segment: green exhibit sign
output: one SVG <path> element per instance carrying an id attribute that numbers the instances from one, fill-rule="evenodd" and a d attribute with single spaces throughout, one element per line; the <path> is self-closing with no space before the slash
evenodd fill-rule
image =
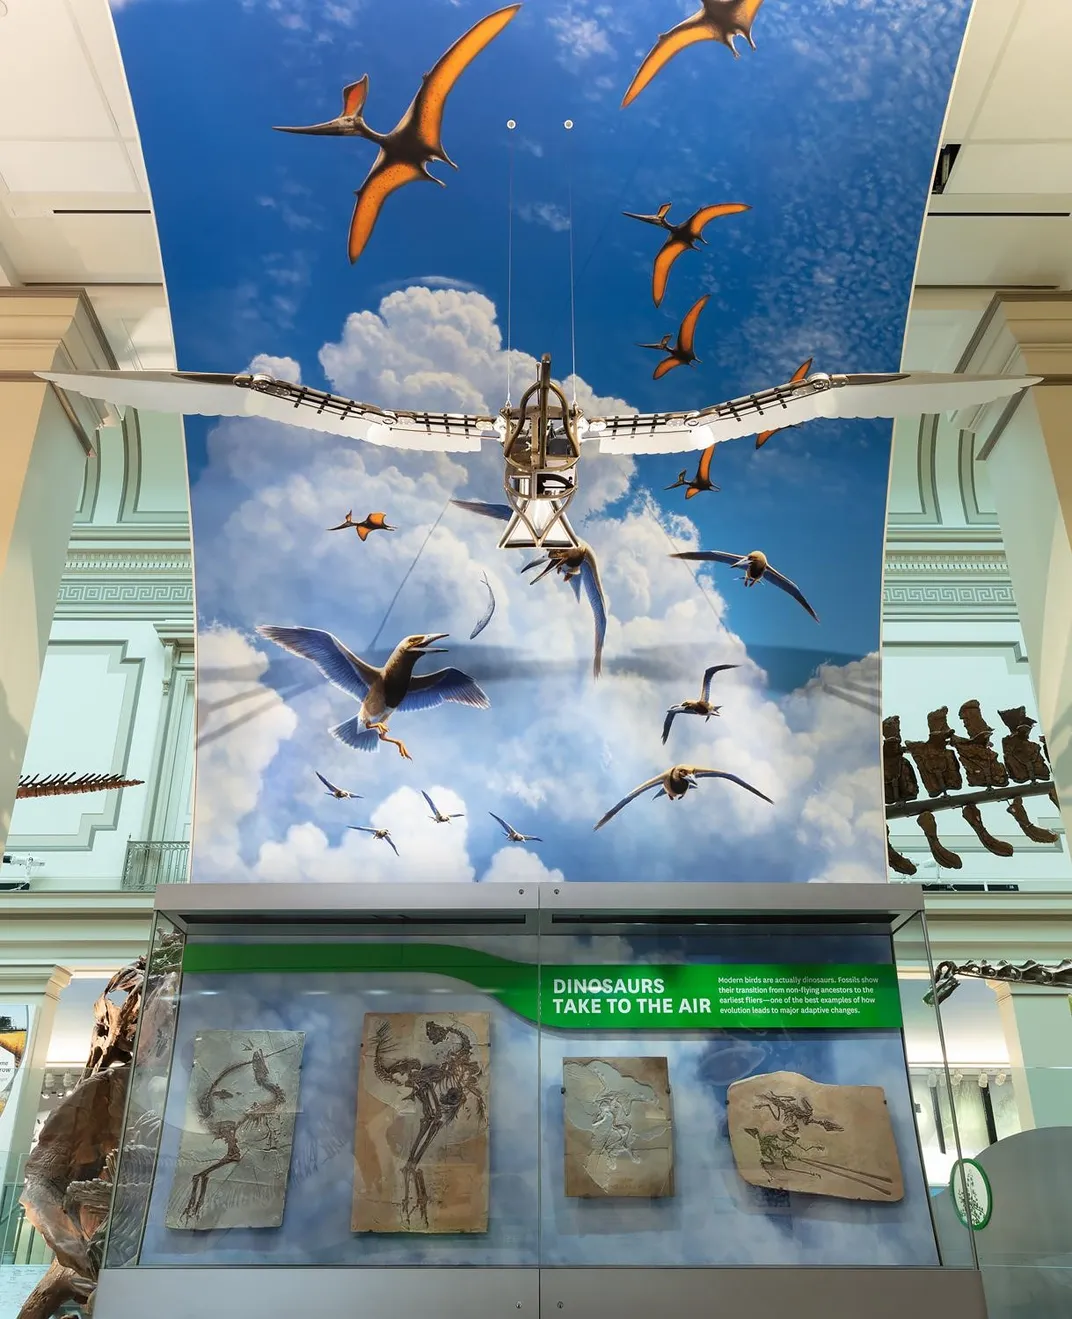
<path id="1" fill-rule="evenodd" d="M 576 1028 L 687 1029 L 701 1027 L 900 1027 L 901 1018 L 895 968 L 865 964 L 690 964 L 655 966 L 541 967 L 540 1021 L 543 1025 Z"/>
<path id="2" fill-rule="evenodd" d="M 183 968 L 185 973 L 296 973 L 431 974 L 468 984 L 496 998 L 523 1018 L 547 1027 L 575 1030 L 672 1030 L 718 1028 L 900 1028 L 901 1014 L 895 967 L 887 964 L 802 964 L 540 965 L 514 961 L 465 947 L 413 941 L 404 943 L 190 943 L 184 951 Z"/>

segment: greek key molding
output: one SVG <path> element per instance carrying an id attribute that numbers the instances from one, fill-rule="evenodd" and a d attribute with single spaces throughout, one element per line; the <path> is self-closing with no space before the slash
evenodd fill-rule
<path id="1" fill-rule="evenodd" d="M 974 552 L 959 550 L 944 552 L 914 552 L 894 551 L 886 554 L 883 596 L 884 616 L 890 620 L 905 621 L 951 615 L 962 621 L 1010 621 L 1019 617 L 1005 554 L 993 551 Z"/>
<path id="2" fill-rule="evenodd" d="M 193 590 L 191 554 L 183 550 L 141 550 L 100 549 L 69 551 L 57 600 L 56 616 L 62 618 L 130 618 L 171 619 L 193 615 Z"/>

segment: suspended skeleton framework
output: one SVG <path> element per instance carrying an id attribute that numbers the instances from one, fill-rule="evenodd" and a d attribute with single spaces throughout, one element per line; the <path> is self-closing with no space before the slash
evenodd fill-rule
<path id="1" fill-rule="evenodd" d="M 393 410 L 263 375 L 178 372 L 129 372 L 37 373 L 60 388 L 117 405 L 188 415 L 255 416 L 403 450 L 438 452 L 479 452 L 487 441 L 503 446 L 504 489 L 513 514 L 499 543 L 501 548 L 572 549 L 580 544 L 565 515 L 575 490 L 582 445 L 598 440 L 599 452 L 616 455 L 667 454 L 706 449 L 711 445 L 774 428 L 782 429 L 820 418 L 886 418 L 952 411 L 1016 394 L 1041 381 L 1042 377 L 943 375 L 919 372 L 840 375 L 819 373 L 704 408 L 656 413 L 589 416 L 551 380 L 551 356 L 543 355 L 534 381 L 515 408 L 509 400 L 498 415 Z"/>

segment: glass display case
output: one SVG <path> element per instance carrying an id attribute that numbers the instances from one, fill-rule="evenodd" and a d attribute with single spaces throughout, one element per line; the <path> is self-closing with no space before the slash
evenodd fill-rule
<path id="1" fill-rule="evenodd" d="M 158 891 L 156 928 L 98 1304 L 102 1319 L 138 1313 L 152 1285 L 155 1309 L 186 1316 L 240 1283 L 262 1316 L 289 1313 L 299 1285 L 326 1304 L 360 1284 L 371 1314 L 465 1294 L 465 1312 L 588 1306 L 596 1294 L 628 1311 L 641 1307 L 645 1289 L 672 1286 L 682 1309 L 778 1286 L 827 1304 L 862 1271 L 883 1270 L 875 1304 L 914 1304 L 921 1315 L 956 1301 L 963 1315 L 979 1314 L 971 1231 L 936 1226 L 924 1173 L 901 1024 L 901 992 L 922 992 L 898 980 L 898 957 L 927 958 L 918 891 L 907 886 L 505 885 L 489 886 L 194 886 Z"/>

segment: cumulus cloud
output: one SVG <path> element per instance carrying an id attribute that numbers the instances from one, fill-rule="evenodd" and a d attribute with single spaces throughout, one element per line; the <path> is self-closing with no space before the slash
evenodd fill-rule
<path id="1" fill-rule="evenodd" d="M 271 687 L 260 681 L 268 666 L 267 657 L 235 629 L 211 626 L 201 629 L 198 639 L 199 691 L 197 777 L 194 812 L 198 856 L 206 871 L 206 878 L 217 871 L 229 871 L 238 866 L 239 825 L 253 811 L 259 800 L 263 775 L 283 741 L 292 736 L 298 724 L 298 716 Z M 255 710 L 255 717 L 239 721 L 239 714 Z"/>
<path id="2" fill-rule="evenodd" d="M 450 506 L 451 497 L 501 499 L 501 456 L 408 454 L 251 420 L 225 420 L 209 434 L 207 468 L 194 489 L 200 610 L 249 631 L 260 622 L 325 627 L 359 654 L 384 653 L 410 631 L 448 631 L 452 662 L 472 672 L 491 698 L 487 711 L 452 706 L 397 717 L 391 730 L 406 740 L 414 758 L 403 761 L 390 746 L 360 756 L 332 739 L 326 730 L 357 711 L 352 699 L 321 681 L 312 665 L 273 649 L 272 682 L 289 695 L 287 752 L 242 769 L 248 780 L 267 769 L 269 792 L 232 842 L 253 877 L 264 880 L 442 878 L 522 881 L 632 877 L 814 880 L 885 876 L 875 714 L 838 698 L 831 686 L 871 689 L 878 669 L 875 658 L 815 680 L 789 698 L 778 697 L 727 621 L 726 605 L 708 569 L 693 575 L 669 551 L 698 545 L 698 532 L 688 517 L 668 514 L 646 491 L 634 459 L 587 456 L 571 517 L 597 551 L 609 604 L 606 677 L 590 680 L 593 628 L 590 608 L 553 575 L 533 585 L 517 571 L 529 558 L 497 551 L 495 524 Z M 416 287 L 388 294 L 374 311 L 355 312 L 319 357 L 333 389 L 356 397 L 437 409 L 497 410 L 505 393 L 506 360 L 493 304 L 480 293 Z M 596 835 L 591 826 L 618 798 L 672 762 L 718 767 L 739 774 L 775 800 L 771 807 L 726 781 L 707 781 L 681 802 L 637 800 Z M 717 661 L 739 666 L 717 677 L 723 709 L 718 719 L 678 718 L 666 748 L 660 741 L 664 711 L 693 691 L 704 664 Z M 368 538 L 324 532 L 352 506 L 356 517 L 384 509 L 396 531 Z M 422 821 L 420 790 L 432 779 L 467 818 L 448 827 Z M 491 810 L 545 841 L 536 848 L 505 847 Z M 492 623 L 471 650 L 464 642 L 486 603 L 485 573 L 499 603 Z M 403 854 L 400 862 L 385 844 L 344 828 L 350 822 L 390 827 Z M 364 796 L 361 802 L 335 802 L 316 785 L 313 768 Z M 627 410 L 624 401 L 598 398 L 584 381 L 576 383 L 585 410 Z M 533 378 L 535 358 L 513 352 L 514 382 Z M 234 769 L 232 761 L 203 768 L 201 783 Z"/>
<path id="3" fill-rule="evenodd" d="M 246 372 L 252 374 L 266 374 L 296 384 L 301 384 L 301 366 L 295 359 L 284 356 L 280 357 L 262 353 L 255 356 L 245 368 Z"/>

